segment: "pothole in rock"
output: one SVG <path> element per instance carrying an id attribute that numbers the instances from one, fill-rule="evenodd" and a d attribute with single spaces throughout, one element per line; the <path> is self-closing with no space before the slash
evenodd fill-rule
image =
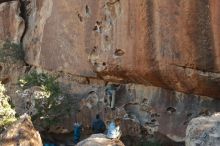
<path id="1" fill-rule="evenodd" d="M 177 110 L 173 107 L 169 107 L 165 110 L 170 114 L 177 112 L 175 111 Z"/>
<path id="2" fill-rule="evenodd" d="M 6 84 L 10 82 L 10 77 L 6 77 L 2 79 L 1 78 L 1 83 L 4 84 Z"/>
<path id="3" fill-rule="evenodd" d="M 124 51 L 120 49 L 116 49 L 114 53 L 115 56 L 122 56 L 126 53 Z"/>

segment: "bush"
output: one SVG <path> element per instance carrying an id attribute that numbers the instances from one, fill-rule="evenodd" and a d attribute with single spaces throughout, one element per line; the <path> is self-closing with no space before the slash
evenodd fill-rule
<path id="1" fill-rule="evenodd" d="M 35 102 L 34 106 L 37 110 L 37 114 L 36 115 L 32 115 L 32 119 L 35 125 L 41 123 L 41 127 L 43 125 L 44 128 L 47 128 L 49 126 L 58 124 L 60 122 L 64 122 L 59 120 L 63 119 L 59 117 L 66 115 L 70 113 L 72 107 L 71 102 L 68 101 L 68 96 L 64 96 L 60 89 L 59 84 L 56 80 L 56 77 L 54 77 L 44 73 L 38 73 L 35 71 L 27 75 L 23 78 L 19 80 L 19 83 L 24 90 L 26 89 L 30 89 L 35 86 L 37 86 L 41 87 L 41 93 L 36 95 L 34 98 Z"/>
<path id="2" fill-rule="evenodd" d="M 38 86 L 42 87 L 43 90 L 49 94 L 50 98 L 55 97 L 59 97 L 57 96 L 61 95 L 61 91 L 58 83 L 56 80 L 56 78 L 47 74 L 43 73 L 38 73 L 35 71 L 32 72 L 24 77 L 24 78 L 19 80 L 19 83 L 23 89 L 25 89 L 29 88 L 33 86 Z"/>
<path id="3" fill-rule="evenodd" d="M 9 98 L 10 100 L 9 96 L 5 95 L 6 90 L 3 84 L 2 85 L 0 81 L 0 132 L 7 126 L 13 122 L 16 121 L 15 112 L 15 110 L 13 110 L 9 102 Z"/>

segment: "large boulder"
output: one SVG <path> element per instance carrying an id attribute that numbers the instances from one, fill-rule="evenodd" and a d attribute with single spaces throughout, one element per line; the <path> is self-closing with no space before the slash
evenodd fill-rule
<path id="1" fill-rule="evenodd" d="M 113 139 L 113 140 L 106 138 L 106 135 L 102 134 L 94 134 L 92 135 L 88 138 L 78 143 L 76 146 L 124 146 L 124 144 L 119 140 Z"/>
<path id="2" fill-rule="evenodd" d="M 187 128 L 186 133 L 186 146 L 219 146 L 220 144 L 220 113 L 219 113 L 214 114 L 214 115 L 206 117 L 199 117 L 191 120 Z"/>
<path id="3" fill-rule="evenodd" d="M 220 45 L 219 35 L 220 13 L 220 4 L 219 0 L 196 0 L 192 1 L 186 0 L 172 0 L 160 2 L 162 0 L 97 0 L 93 1 L 89 0 L 71 0 L 67 1 L 53 0 L 21 0 L 26 2 L 27 14 L 26 18 L 27 24 L 27 30 L 24 36 L 23 42 L 26 52 L 26 62 L 29 64 L 42 67 L 51 70 L 62 71 L 76 75 L 91 77 L 98 77 L 106 80 L 141 83 L 146 85 L 150 84 L 161 87 L 175 90 L 183 92 L 209 96 L 219 98 L 220 92 L 220 53 L 219 49 Z"/>
<path id="4" fill-rule="evenodd" d="M 3 146 L 32 146 L 42 146 L 42 143 L 40 135 L 38 131 L 36 131 L 31 121 L 30 117 L 29 117 L 26 115 L 24 115 L 21 119 L 17 121 L 13 124 L 7 129 L 6 130 L 2 135 L 1 133 L 0 140 L 0 145 Z"/>

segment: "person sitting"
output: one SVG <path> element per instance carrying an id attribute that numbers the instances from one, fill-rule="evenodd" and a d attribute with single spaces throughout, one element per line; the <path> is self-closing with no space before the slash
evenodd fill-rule
<path id="1" fill-rule="evenodd" d="M 92 130 L 94 134 L 101 133 L 105 133 L 103 132 L 107 129 L 106 128 L 105 124 L 102 119 L 100 119 L 99 113 L 98 115 L 97 113 L 96 118 L 92 123 Z"/>
<path id="2" fill-rule="evenodd" d="M 118 117 L 116 120 L 112 120 L 109 125 L 107 129 L 108 129 L 107 132 L 107 138 L 112 139 L 120 139 L 121 135 L 120 124 L 120 120 Z"/>

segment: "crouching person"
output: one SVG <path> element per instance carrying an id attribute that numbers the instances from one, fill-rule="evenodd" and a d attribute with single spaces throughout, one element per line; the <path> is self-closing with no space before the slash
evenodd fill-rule
<path id="1" fill-rule="evenodd" d="M 112 139 L 120 139 L 121 135 L 120 124 L 120 119 L 118 118 L 114 120 L 113 120 L 110 122 L 108 127 L 107 128 L 107 138 Z"/>
<path id="2" fill-rule="evenodd" d="M 98 113 L 96 116 L 96 118 L 97 119 L 93 120 L 92 125 L 92 130 L 94 134 L 100 133 L 104 133 L 104 132 L 106 129 L 105 123 L 103 121 L 100 117 Z"/>

